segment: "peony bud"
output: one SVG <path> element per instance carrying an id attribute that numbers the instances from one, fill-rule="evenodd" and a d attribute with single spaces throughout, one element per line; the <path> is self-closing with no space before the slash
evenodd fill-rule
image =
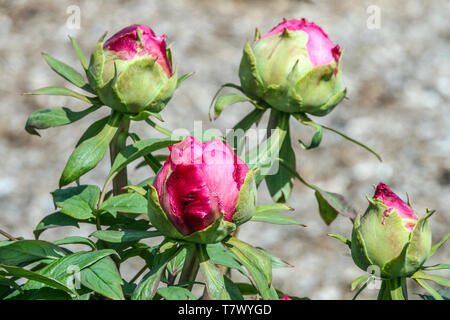
<path id="1" fill-rule="evenodd" d="M 201 243 L 212 243 L 220 241 L 232 232 L 239 225 L 250 219 L 255 211 L 256 187 L 253 177 L 254 171 L 249 171 L 247 165 L 237 157 L 229 146 L 218 139 L 203 143 L 190 136 L 170 147 L 170 155 L 158 173 L 150 192 L 149 207 L 149 215 L 151 223 L 167 237 Z"/>
<path id="2" fill-rule="evenodd" d="M 289 296 L 285 296 L 279 299 L 280 300 L 291 300 L 293 299 L 289 298 Z"/>
<path id="3" fill-rule="evenodd" d="M 358 215 L 354 223 L 351 245 L 352 257 L 355 262 L 361 269 L 366 270 L 372 265 L 379 266 L 381 273 L 381 277 L 392 278 L 409 276 L 420 268 L 427 258 L 431 248 L 431 234 L 428 219 L 433 212 L 429 212 L 419 219 L 411 207 L 390 190 L 388 186 L 380 182 L 373 198 L 369 199 L 369 206 L 363 216 Z"/>
<path id="4" fill-rule="evenodd" d="M 339 46 L 332 43 L 326 33 L 317 25 L 304 19 L 300 20 L 285 20 L 255 42 L 253 48 L 247 43 L 240 66 L 239 73 L 242 89 L 250 98 L 263 101 L 272 107 L 282 112 L 293 113 L 303 112 L 318 116 L 327 115 L 344 97 L 347 90 L 341 90 L 341 74 L 339 66 L 341 55 Z"/>
<path id="5" fill-rule="evenodd" d="M 172 66 L 166 51 L 166 36 L 157 36 L 149 27 L 142 25 L 131 25 L 121 30 L 103 43 L 103 38 L 101 38 L 92 56 L 87 74 L 91 85 L 97 92 L 102 102 L 113 109 L 123 113 L 135 115 L 144 110 L 156 113 L 162 110 L 170 99 L 175 89 L 177 82 L 176 72 L 172 74 Z"/>

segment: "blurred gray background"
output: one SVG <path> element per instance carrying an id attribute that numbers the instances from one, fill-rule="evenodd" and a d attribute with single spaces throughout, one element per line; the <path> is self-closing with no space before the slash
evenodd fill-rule
<path id="1" fill-rule="evenodd" d="M 70 126 L 41 131 L 42 137 L 30 136 L 23 130 L 27 117 L 33 110 L 53 106 L 66 106 L 78 110 L 85 106 L 71 98 L 24 96 L 20 93 L 51 85 L 67 84 L 48 68 L 40 53 L 45 52 L 81 70 L 67 35 L 74 36 L 88 57 L 100 35 L 107 31 L 110 35 L 127 25 L 137 23 L 151 26 L 157 34 L 167 34 L 180 75 L 195 70 L 195 75 L 181 86 L 170 103 L 162 113 L 167 127 L 192 129 L 194 120 L 203 120 L 203 128 L 229 129 L 252 108 L 247 104 L 239 104 L 229 107 L 215 123 L 210 123 L 207 116 L 209 103 L 220 84 L 227 82 L 238 83 L 238 68 L 244 43 L 253 37 L 255 26 L 264 34 L 284 18 L 291 19 L 304 17 L 319 24 L 344 51 L 343 60 L 344 83 L 348 90 L 348 97 L 329 116 L 315 120 L 340 130 L 372 147 L 382 155 L 384 161 L 380 163 L 369 153 L 330 132 L 325 132 L 322 146 L 308 152 L 297 148 L 297 167 L 306 179 L 326 190 L 345 194 L 357 208 L 365 210 L 367 203 L 365 195 L 373 195 L 373 185 L 383 180 L 404 198 L 409 193 L 415 210 L 421 216 L 427 207 L 438 211 L 432 218 L 433 241 L 437 242 L 449 231 L 450 213 L 450 129 L 449 99 L 450 61 L 450 2 L 443 0 L 353 1 L 349 0 L 329 1 L 249 1 L 182 0 L 152 1 L 86 1 L 2 0 L 0 4 L 0 228 L 18 237 L 32 238 L 32 230 L 43 217 L 54 210 L 50 194 L 57 186 L 60 174 L 77 140 L 91 122 L 101 117 L 102 111 Z M 288 204 L 295 208 L 293 216 L 308 227 L 304 228 L 257 223 L 247 223 L 240 232 L 241 239 L 265 248 L 296 267 L 274 270 L 274 282 L 277 287 L 289 294 L 317 299 L 351 299 L 350 282 L 364 273 L 352 263 L 348 248 L 326 235 L 332 232 L 351 237 L 351 223 L 341 216 L 330 226 L 326 226 L 320 219 L 313 192 L 297 182 Z M 82 178 L 82 182 L 102 185 L 108 170 L 109 157 L 105 157 L 97 168 Z M 43 239 L 53 240 L 77 233 L 89 235 L 93 229 L 66 229 L 45 231 Z M 312 131 L 292 122 L 293 140 L 311 138 Z M 146 138 L 161 135 L 143 123 L 135 123 L 131 128 Z M 450 252 L 448 243 L 432 259 L 429 263 L 449 263 Z M 380 28 L 368 28 L 367 21 L 378 8 L 381 15 Z M 133 259 L 123 270 L 129 279 L 140 267 L 141 262 Z M 151 170 L 144 168 L 136 171 L 129 169 L 132 182 L 149 175 Z M 259 191 L 259 203 L 271 202 L 266 188 L 263 184 Z M 80 29 L 73 28 L 71 17 L 78 7 L 80 11 Z M 366 299 L 376 297 L 376 290 L 368 290 L 359 297 Z M 412 286 L 411 293 L 423 292 L 420 288 Z"/>

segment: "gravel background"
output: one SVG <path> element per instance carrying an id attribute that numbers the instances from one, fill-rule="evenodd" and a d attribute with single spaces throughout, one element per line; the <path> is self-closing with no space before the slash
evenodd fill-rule
<path id="1" fill-rule="evenodd" d="M 91 122 L 101 117 L 102 113 L 90 116 L 70 126 L 42 131 L 42 138 L 28 135 L 23 128 L 28 115 L 34 110 L 51 106 L 83 107 L 83 103 L 59 97 L 41 97 L 21 96 L 23 92 L 49 85 L 63 85 L 67 84 L 50 70 L 40 55 L 42 51 L 81 69 L 66 35 L 74 35 L 87 56 L 100 35 L 107 30 L 110 35 L 127 25 L 137 23 L 149 25 L 159 34 L 167 34 L 180 74 L 195 71 L 195 76 L 181 85 L 171 102 L 162 113 L 168 127 L 193 129 L 194 120 L 201 120 L 204 128 L 228 129 L 250 110 L 250 106 L 242 103 L 231 107 L 213 125 L 207 118 L 208 105 L 219 85 L 225 82 L 238 82 L 237 72 L 243 46 L 248 39 L 252 39 L 255 27 L 265 33 L 284 17 L 288 19 L 306 17 L 323 27 L 333 41 L 344 49 L 343 64 L 344 83 L 348 89 L 348 98 L 329 115 L 319 121 L 342 131 L 374 148 L 382 155 L 384 161 L 380 164 L 371 154 L 327 131 L 320 148 L 310 151 L 297 150 L 297 168 L 310 181 L 327 190 L 345 194 L 357 208 L 366 209 L 365 194 L 372 195 L 373 185 L 382 180 L 402 195 L 408 192 L 418 213 L 422 215 L 427 207 L 438 210 L 432 220 L 433 241 L 438 242 L 450 228 L 450 132 L 449 97 L 450 1 L 399 1 L 286 1 L 230 1 L 200 0 L 178 1 L 75 1 L 13 0 L 0 2 L 0 206 L 0 227 L 13 235 L 31 238 L 33 228 L 41 218 L 53 210 L 50 192 L 56 188 L 59 176 L 78 138 Z M 344 245 L 326 235 L 332 231 L 350 237 L 351 223 L 340 216 L 329 228 L 319 218 L 313 192 L 297 183 L 289 204 L 296 209 L 293 215 L 309 227 L 303 229 L 256 223 L 246 223 L 240 234 L 242 239 L 263 247 L 290 262 L 296 268 L 278 269 L 274 272 L 274 284 L 287 293 L 319 299 L 348 299 L 352 297 L 349 285 L 353 279 L 363 274 L 353 263 Z M 109 159 L 105 158 L 98 167 L 83 178 L 83 182 L 102 185 L 108 169 Z M 65 228 L 44 233 L 43 239 L 54 240 L 75 233 L 89 234 L 93 230 Z M 366 10 L 371 4 L 381 9 L 381 25 L 379 29 L 370 29 L 365 25 L 369 15 Z M 72 4 L 80 8 L 80 29 L 71 29 L 66 22 L 70 15 L 67 11 Z M 450 263 L 450 250 L 447 244 L 434 256 L 430 263 Z M 311 131 L 293 123 L 293 140 L 311 137 Z M 131 127 L 144 137 L 158 136 L 154 130 L 140 123 Z M 129 278 L 140 266 L 140 261 L 132 261 L 124 270 Z M 149 174 L 147 168 L 129 172 L 132 181 Z M 259 202 L 267 204 L 270 200 L 264 184 L 259 191 Z M 377 291 L 368 289 L 360 298 L 374 298 Z M 422 292 L 416 286 L 410 292 Z"/>

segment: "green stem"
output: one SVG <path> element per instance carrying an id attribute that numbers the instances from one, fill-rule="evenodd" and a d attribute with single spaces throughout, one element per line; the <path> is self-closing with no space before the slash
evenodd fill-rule
<path id="1" fill-rule="evenodd" d="M 354 139 L 353 139 L 346 135 L 333 128 L 322 125 L 323 128 L 327 130 L 331 131 L 339 135 L 345 139 L 356 144 L 365 149 L 371 153 L 381 162 L 382 162 L 382 159 L 380 155 L 379 155 L 373 150 L 367 146 L 360 142 Z"/>
<path id="2" fill-rule="evenodd" d="M 172 136 L 172 132 L 169 130 L 162 127 L 158 125 L 150 119 L 148 118 L 144 120 L 155 129 L 165 135 L 170 137 Z"/>
<path id="3" fill-rule="evenodd" d="M 8 233 L 0 229 L 0 234 L 1 234 L 7 238 L 8 239 L 12 241 L 19 240 Z"/>
<path id="4" fill-rule="evenodd" d="M 179 283 L 195 281 L 197 274 L 199 270 L 199 262 L 197 250 L 196 246 L 192 246 L 188 248 L 187 247 L 187 251 L 182 271 L 180 276 Z M 188 291 L 192 289 L 192 284 L 191 284 L 187 287 Z"/>
<path id="5" fill-rule="evenodd" d="M 116 133 L 110 144 L 110 150 L 111 166 L 114 162 L 116 157 L 120 152 L 126 145 L 126 139 L 128 135 L 129 125 L 130 125 L 130 121 L 128 117 L 123 117 Z M 122 189 L 124 186 L 128 185 L 127 169 L 126 167 L 117 174 L 113 180 L 113 194 L 116 195 L 126 192 L 126 191 Z"/>
<path id="6" fill-rule="evenodd" d="M 403 296 L 405 297 L 405 300 L 408 300 L 407 283 L 406 281 L 407 279 L 406 277 L 402 277 L 401 280 L 401 284 Z"/>
<path id="7" fill-rule="evenodd" d="M 381 288 L 380 289 L 378 295 L 377 300 L 391 300 L 390 298 L 389 289 L 389 285 L 387 280 L 382 280 Z"/>
<path id="8" fill-rule="evenodd" d="M 422 279 L 413 279 L 423 288 L 436 300 L 444 300 L 444 298 L 432 287 L 425 281 Z"/>
<path id="9" fill-rule="evenodd" d="M 389 287 L 392 300 L 405 300 L 403 293 L 402 279 L 400 278 L 396 278 L 389 280 Z"/>

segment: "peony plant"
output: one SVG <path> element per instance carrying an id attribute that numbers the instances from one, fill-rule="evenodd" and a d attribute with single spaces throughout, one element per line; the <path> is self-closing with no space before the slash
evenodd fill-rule
<path id="1" fill-rule="evenodd" d="M 334 44 L 320 26 L 305 19 L 284 20 L 263 36 L 256 30 L 253 44 L 246 42 L 239 68 L 240 85 L 226 83 L 219 89 L 210 106 L 210 119 L 217 119 L 226 106 L 239 102 L 250 102 L 255 108 L 241 121 L 235 125 L 234 130 L 241 130 L 245 132 L 255 123 L 259 123 L 265 112 L 270 109 L 270 115 L 267 125 L 267 141 L 259 147 L 264 150 L 259 158 L 253 158 L 251 151 L 241 155 L 245 161 L 262 168 L 261 173 L 256 179 L 258 185 L 264 179 L 274 201 L 283 203 L 289 199 L 295 177 L 308 187 L 315 191 L 320 214 L 326 224 L 330 224 L 339 214 L 353 218 L 357 213 L 344 203 L 341 196 L 324 190 L 306 181 L 296 172 L 294 146 L 291 141 L 290 118 L 314 129 L 315 133 L 310 143 L 298 142 L 301 148 L 307 150 L 318 147 L 322 141 L 323 129 L 332 131 L 370 151 L 381 161 L 380 156 L 371 149 L 335 129 L 314 122 L 308 115 L 324 116 L 331 112 L 345 97 L 347 90 L 342 88 L 341 53 L 340 46 Z M 221 90 L 228 87 L 239 90 L 240 94 L 229 93 L 218 96 Z M 234 146 L 237 152 L 243 151 L 239 140 Z M 279 171 L 270 169 L 280 164 Z"/>
<path id="2" fill-rule="evenodd" d="M 376 271 L 377 275 L 382 282 L 378 299 L 403 299 L 407 298 L 406 278 L 413 278 L 433 296 L 437 299 L 443 299 L 438 293 L 424 281 L 429 280 L 449 286 L 450 280 L 440 276 L 427 274 L 423 271 L 449 268 L 448 264 L 429 267 L 423 265 L 442 244 L 445 239 L 433 247 L 429 219 L 433 215 L 434 211 L 427 210 L 426 214 L 419 219 L 412 208 L 410 202 L 406 203 L 400 198 L 384 183 L 380 182 L 372 198 L 368 198 L 369 206 L 363 215 L 358 215 L 354 221 L 351 241 L 336 235 L 332 235 L 342 240 L 350 247 L 353 260 L 358 267 L 365 271 Z M 367 286 L 369 281 L 374 281 L 374 277 L 364 276 L 357 279 L 352 286 L 365 281 Z"/>
<path id="3" fill-rule="evenodd" d="M 267 251 L 238 239 L 238 228 L 245 223 L 262 222 L 284 225 L 305 226 L 283 212 L 294 210 L 286 204 L 295 178 L 315 191 L 321 217 L 328 225 L 340 214 L 349 218 L 353 224 L 352 240 L 331 234 L 348 245 L 355 264 L 363 270 L 377 268 L 378 274 L 365 275 L 355 280 L 352 287 L 363 284 L 355 297 L 374 279 L 382 280 L 379 299 L 407 299 L 406 278 L 413 278 L 436 300 L 444 297 L 425 281 L 429 280 L 448 287 L 449 279 L 424 272 L 449 268 L 448 264 L 425 266 L 426 262 L 450 235 L 432 247 L 429 220 L 433 210 L 419 218 L 409 203 L 405 203 L 381 182 L 362 217 L 342 195 L 326 191 L 305 180 L 295 169 L 295 157 L 290 135 L 290 117 L 316 130 L 310 144 L 299 143 L 305 150 L 319 146 L 324 127 L 364 147 L 379 157 L 374 151 L 334 129 L 314 123 L 307 115 L 326 116 L 346 97 L 341 80 L 341 50 L 318 25 L 304 19 L 284 21 L 262 36 L 257 30 L 254 43 L 245 45 L 239 71 L 240 85 L 226 84 L 221 87 L 233 87 L 243 94 L 225 94 L 213 99 L 210 118 L 217 118 L 227 104 L 249 101 L 255 108 L 233 128 L 245 132 L 270 109 L 267 139 L 243 153 L 244 137 L 227 135 L 211 138 L 205 131 L 178 135 L 154 122 L 162 119 L 159 113 L 169 102 L 176 89 L 190 74 L 177 78 L 177 72 L 172 63 L 172 54 L 165 35 L 159 36 L 148 26 L 135 24 L 124 28 L 105 41 L 106 34 L 97 42 L 88 64 L 76 40 L 70 38 L 85 74 L 44 53 L 44 57 L 51 69 L 81 90 L 53 86 L 31 91 L 33 95 L 60 95 L 73 97 L 90 104 L 84 110 L 74 111 L 66 107 L 55 107 L 34 111 L 27 120 L 25 128 L 28 133 L 39 136 L 38 130 L 71 124 L 106 105 L 109 114 L 90 124 L 75 146 L 60 177 L 58 188 L 51 192 L 56 211 L 45 215 L 33 231 L 34 239 L 16 237 L 0 229 L 0 234 L 7 239 L 0 242 L 0 298 L 6 300 L 101 300 L 173 300 L 187 299 L 242 300 L 251 298 L 269 300 L 294 300 L 303 299 L 275 289 L 273 268 L 290 267 L 287 262 Z M 70 236 L 51 242 L 40 238 L 54 228 L 77 227 L 81 225 L 96 230 L 88 236 Z M 86 174 L 97 166 L 109 149 L 111 164 L 102 186 L 83 183 Z M 143 121 L 163 134 L 162 138 L 141 139 L 130 127 L 131 121 Z M 132 258 L 139 258 L 144 266 L 130 278 L 124 277 L 120 268 Z M 265 180 L 274 202 L 257 206 L 257 187 Z M 150 173 L 130 182 L 126 170 L 137 161 L 136 168 L 145 167 Z M 249 281 L 239 282 L 233 276 L 236 271 Z M 83 246 L 83 250 L 72 251 L 72 244 Z M 201 297 L 193 286 L 201 287 Z"/>

